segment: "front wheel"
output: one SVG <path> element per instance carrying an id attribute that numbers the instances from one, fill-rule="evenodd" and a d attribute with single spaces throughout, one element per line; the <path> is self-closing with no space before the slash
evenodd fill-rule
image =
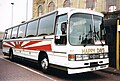
<path id="1" fill-rule="evenodd" d="M 41 70 L 45 73 L 47 73 L 49 70 L 49 62 L 47 57 L 43 56 L 41 60 L 40 59 L 40 64 Z"/>

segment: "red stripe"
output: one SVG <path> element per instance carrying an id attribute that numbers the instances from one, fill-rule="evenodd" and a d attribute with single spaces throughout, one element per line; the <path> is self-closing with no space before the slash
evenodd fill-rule
<path id="1" fill-rule="evenodd" d="M 48 51 L 52 51 L 51 44 L 47 44 L 49 45 L 38 46 L 25 48 L 23 49 L 32 50 L 43 50 Z"/>
<path id="2" fill-rule="evenodd" d="M 10 45 L 15 46 L 10 42 L 5 42 L 8 43 Z"/>
<path id="3" fill-rule="evenodd" d="M 18 43 L 20 44 L 20 47 L 22 45 L 23 41 L 22 41 Z"/>
<path id="4" fill-rule="evenodd" d="M 31 45 L 42 41 L 31 41 L 29 42 L 23 46 L 23 47 Z"/>
<path id="5" fill-rule="evenodd" d="M 16 42 L 14 42 L 15 46 L 17 45 Z"/>
<path id="6" fill-rule="evenodd" d="M 9 48 L 11 47 L 3 44 L 2 46 L 5 47 L 9 47 Z"/>

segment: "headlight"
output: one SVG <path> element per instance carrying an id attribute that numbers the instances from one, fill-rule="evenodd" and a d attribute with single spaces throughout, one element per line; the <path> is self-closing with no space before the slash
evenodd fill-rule
<path id="1" fill-rule="evenodd" d="M 83 60 L 88 60 L 89 59 L 89 55 L 83 55 Z"/>
<path id="2" fill-rule="evenodd" d="M 89 55 L 76 55 L 76 60 L 88 60 L 89 59 Z"/>
<path id="3" fill-rule="evenodd" d="M 104 58 L 107 58 L 108 56 L 108 54 L 106 52 L 104 55 Z"/>
<path id="4" fill-rule="evenodd" d="M 100 54 L 100 58 L 104 58 L 104 55 L 102 54 Z"/>
<path id="5" fill-rule="evenodd" d="M 76 60 L 83 60 L 83 56 L 81 55 L 76 55 Z"/>

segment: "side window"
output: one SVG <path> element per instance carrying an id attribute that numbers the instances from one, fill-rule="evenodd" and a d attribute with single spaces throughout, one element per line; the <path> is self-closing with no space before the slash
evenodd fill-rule
<path id="1" fill-rule="evenodd" d="M 24 24 L 20 26 L 19 29 L 18 34 L 18 38 L 24 38 L 25 37 L 26 25 L 28 24 Z"/>
<path id="2" fill-rule="evenodd" d="M 7 39 L 10 39 L 11 37 L 11 33 L 12 29 L 8 29 L 7 35 Z"/>
<path id="3" fill-rule="evenodd" d="M 26 36 L 27 37 L 32 37 L 36 36 L 37 32 L 38 22 L 38 20 L 34 20 L 34 21 L 29 22 L 27 27 Z"/>
<path id="4" fill-rule="evenodd" d="M 15 27 L 14 29 L 13 27 L 12 34 L 11 38 L 13 39 L 17 38 L 18 27 Z"/>
<path id="5" fill-rule="evenodd" d="M 49 15 L 44 17 L 40 19 L 39 24 L 38 34 L 39 36 L 44 35 L 50 35 L 54 33 L 54 27 L 56 15 L 56 13 Z"/>
<path id="6" fill-rule="evenodd" d="M 67 37 L 66 33 L 67 29 L 67 15 L 61 15 L 63 16 L 58 16 L 57 18 L 56 27 L 55 31 L 56 31 L 55 39 L 55 43 L 59 45 L 60 44 L 66 44 L 67 42 Z"/>

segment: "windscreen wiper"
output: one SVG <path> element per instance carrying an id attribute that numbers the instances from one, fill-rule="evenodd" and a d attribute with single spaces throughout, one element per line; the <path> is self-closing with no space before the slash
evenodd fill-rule
<path id="1" fill-rule="evenodd" d="M 84 40 L 85 44 L 83 46 L 85 47 L 88 43 L 88 41 L 87 36 L 88 36 L 87 34 Z"/>
<path id="2" fill-rule="evenodd" d="M 95 27 L 94 25 L 94 30 L 93 34 L 95 35 L 93 35 L 96 39 L 96 35 L 100 41 L 103 47 L 104 45 L 101 40 L 97 33 L 96 32 Z"/>
<path id="3" fill-rule="evenodd" d="M 84 47 L 88 44 L 90 39 L 87 39 L 87 37 L 89 34 L 92 39 L 92 32 L 93 32 L 91 27 L 91 23 L 90 25 L 90 30 L 86 36 L 84 41 L 85 41 Z"/>

